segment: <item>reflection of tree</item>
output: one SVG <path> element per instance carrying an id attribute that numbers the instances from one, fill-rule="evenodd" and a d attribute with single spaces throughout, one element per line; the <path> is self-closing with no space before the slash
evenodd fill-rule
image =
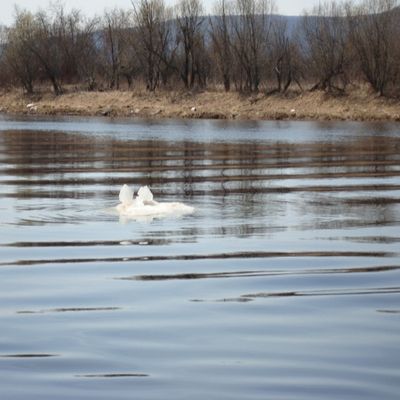
<path id="1" fill-rule="evenodd" d="M 336 141 L 310 144 L 308 152 L 304 152 L 304 156 L 310 155 L 309 165 L 314 167 L 308 170 L 310 174 L 304 174 L 304 178 L 313 176 L 324 180 L 320 185 L 316 184 L 313 188 L 304 188 L 305 195 L 299 197 L 300 201 L 297 208 L 300 215 L 312 217 L 314 221 L 308 220 L 314 228 L 329 229 L 339 229 L 347 227 L 386 224 L 396 219 L 394 206 L 397 200 L 393 201 L 385 194 L 386 188 L 376 179 L 400 175 L 392 166 L 400 164 L 397 156 L 400 142 L 398 138 L 383 136 L 359 136 L 355 139 L 342 142 Z"/>
<path id="2" fill-rule="evenodd" d="M 129 183 L 136 191 L 138 186 L 146 184 L 153 189 L 157 198 L 161 200 L 167 196 L 169 201 L 190 201 L 199 205 L 210 204 L 209 210 L 218 221 L 211 229 L 219 229 L 230 234 L 247 235 L 257 230 L 261 232 L 286 213 L 290 198 L 301 215 L 324 216 L 338 219 L 356 217 L 378 222 L 393 216 L 388 211 L 393 203 L 385 202 L 378 193 L 373 202 L 346 203 L 359 197 L 358 191 L 352 192 L 352 185 L 370 182 L 366 178 L 399 175 L 393 167 L 399 164 L 397 156 L 400 145 L 399 138 L 386 136 L 358 136 L 351 140 L 324 142 L 302 142 L 298 143 L 277 141 L 216 142 L 120 139 L 116 136 L 102 137 L 59 132 L 5 131 L 2 135 L 6 165 L 7 183 L 15 186 L 15 198 L 47 197 L 54 198 L 81 198 L 116 199 L 120 184 Z M 339 192 L 347 196 L 338 195 L 336 178 L 342 178 L 340 185 L 347 186 Z M 380 190 L 375 180 L 370 190 Z M 256 225 L 247 221 L 257 219 Z M 236 226 L 228 226 L 234 219 Z M 363 216 L 367 211 L 368 217 Z"/>

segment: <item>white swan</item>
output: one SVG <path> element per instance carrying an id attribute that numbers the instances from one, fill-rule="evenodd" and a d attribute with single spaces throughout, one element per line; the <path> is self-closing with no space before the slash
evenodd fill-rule
<path id="1" fill-rule="evenodd" d="M 138 195 L 134 199 L 134 192 L 130 187 L 124 184 L 120 191 L 119 196 L 120 203 L 116 208 L 122 217 L 136 217 L 159 216 L 175 215 L 179 216 L 182 215 L 194 213 L 194 208 L 178 202 L 161 203 L 153 200 L 153 195 L 150 189 L 146 186 L 141 187 L 138 191 Z"/>

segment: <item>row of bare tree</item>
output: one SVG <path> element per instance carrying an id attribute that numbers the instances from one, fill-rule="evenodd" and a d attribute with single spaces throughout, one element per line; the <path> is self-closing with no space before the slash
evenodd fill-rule
<path id="1" fill-rule="evenodd" d="M 397 0 L 364 0 L 361 4 L 329 2 L 322 3 L 292 23 L 292 19 L 276 15 L 273 0 L 216 0 L 212 16 L 206 17 L 201 0 L 181 0 L 173 7 L 167 7 L 163 0 L 136 0 L 130 10 L 115 9 L 105 12 L 102 17 L 86 18 L 78 11 L 68 11 L 59 5 L 34 13 L 17 9 L 13 25 L 1 31 L 0 70 L 0 85 L 21 85 L 27 93 L 33 93 L 36 85 L 50 82 L 55 93 L 62 94 L 67 84 L 78 85 L 88 90 L 107 89 L 119 89 L 123 83 L 129 86 L 144 82 L 149 92 L 161 87 L 174 89 L 180 84 L 188 88 L 222 85 L 227 92 L 233 88 L 240 91 L 255 92 L 259 90 L 285 92 L 292 86 L 330 91 L 345 91 L 348 84 L 366 81 L 380 95 L 394 96 L 400 94 L 400 14 Z"/>

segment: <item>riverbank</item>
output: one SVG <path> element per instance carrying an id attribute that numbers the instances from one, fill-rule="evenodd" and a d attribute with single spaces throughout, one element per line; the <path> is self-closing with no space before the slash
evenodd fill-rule
<path id="1" fill-rule="evenodd" d="M 49 92 L 28 96 L 16 90 L 0 93 L 0 112 L 14 114 L 63 115 L 104 116 L 150 118 L 192 118 L 225 119 L 282 120 L 317 120 L 400 121 L 400 101 L 378 97 L 360 89 L 342 96 L 333 96 L 320 92 L 305 92 L 301 94 L 292 93 L 287 95 L 278 94 L 270 95 L 261 94 L 255 95 L 242 95 L 236 92 L 208 91 L 195 93 L 162 91 L 154 93 L 149 93 L 145 91 L 113 91 L 95 92 L 75 91 L 59 96 L 55 96 Z"/>

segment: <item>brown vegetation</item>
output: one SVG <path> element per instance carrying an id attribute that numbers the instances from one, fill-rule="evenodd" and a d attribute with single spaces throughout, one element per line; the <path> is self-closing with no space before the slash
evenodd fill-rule
<path id="1" fill-rule="evenodd" d="M 397 101 L 378 96 L 365 89 L 354 89 L 347 95 L 335 96 L 319 91 L 267 95 L 263 94 L 245 95 L 235 92 L 226 92 L 222 89 L 217 91 L 190 92 L 186 91 L 165 91 L 149 92 L 145 89 L 132 91 L 78 92 L 65 93 L 60 97 L 49 91 L 38 95 L 28 96 L 16 90 L 0 93 L 0 111 L 11 113 L 42 115 L 54 115 L 117 116 L 141 118 L 199 118 L 224 119 L 325 120 L 392 120 L 400 121 L 400 108 Z"/>

